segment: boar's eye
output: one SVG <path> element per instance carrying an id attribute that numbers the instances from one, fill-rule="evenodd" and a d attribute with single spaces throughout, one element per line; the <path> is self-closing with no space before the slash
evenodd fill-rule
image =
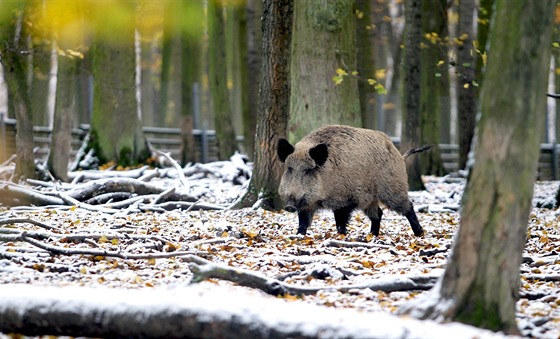
<path id="1" fill-rule="evenodd" d="M 290 174 L 293 172 L 293 168 L 292 167 L 288 167 L 287 169 L 287 173 Z"/>

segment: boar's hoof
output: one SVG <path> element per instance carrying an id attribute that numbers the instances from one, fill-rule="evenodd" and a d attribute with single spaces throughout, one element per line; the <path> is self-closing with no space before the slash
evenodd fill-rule
<path id="1" fill-rule="evenodd" d="M 291 205 L 287 205 L 283 208 L 288 212 L 293 213 L 297 211 L 296 207 Z"/>

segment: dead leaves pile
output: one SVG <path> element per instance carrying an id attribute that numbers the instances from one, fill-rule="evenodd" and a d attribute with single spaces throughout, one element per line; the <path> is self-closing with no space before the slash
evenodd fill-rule
<path id="1" fill-rule="evenodd" d="M 314 294 L 298 296 L 284 295 L 288 299 L 302 299 L 308 302 L 332 307 L 394 312 L 401 304 L 423 291 L 417 290 L 384 292 L 358 287 L 375 278 L 433 276 L 442 273 L 460 217 L 459 212 L 418 213 L 419 220 L 428 233 L 423 239 L 414 237 L 405 218 L 390 211 L 385 211 L 380 237 L 373 238 L 367 234 L 369 227 L 367 219 L 360 211 L 351 218 L 346 238 L 337 234 L 332 216 L 325 211 L 317 215 L 306 237 L 296 236 L 297 215 L 248 209 L 227 211 L 151 212 L 126 215 L 111 215 L 77 209 L 72 210 L 6 211 L 0 215 L 0 219 L 15 218 L 30 218 L 52 226 L 50 230 L 27 222 L 0 225 L 0 283 L 31 283 L 37 285 L 102 285 L 121 288 L 179 287 L 189 284 L 193 276 L 185 256 L 194 255 L 210 261 L 244 269 L 295 286 L 325 288 Z M 539 337 L 558 337 L 560 333 L 560 230 L 556 211 L 534 208 L 527 233 L 527 244 L 522 267 L 521 298 L 518 304 L 518 320 L 524 334 Z M 233 285 L 220 279 L 209 279 L 202 284 Z M 341 285 L 357 287 L 342 291 L 330 287 Z M 53 254 L 50 247 L 69 252 Z M 446 189 L 440 182 L 437 189 Z M 115 258 L 114 253 L 126 254 Z M 36 243 L 45 244 L 42 249 Z"/>

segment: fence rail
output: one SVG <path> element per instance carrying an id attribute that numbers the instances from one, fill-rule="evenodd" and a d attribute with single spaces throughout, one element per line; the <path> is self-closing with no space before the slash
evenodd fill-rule
<path id="1" fill-rule="evenodd" d="M 181 130 L 177 128 L 142 127 L 147 140 L 156 148 L 164 152 L 169 152 L 174 159 L 179 160 L 181 147 Z M 560 176 L 559 168 L 560 144 L 541 143 L 537 180 L 557 180 Z M 195 142 L 196 158 L 204 163 L 218 160 L 216 135 L 214 130 L 202 130 L 196 129 L 192 131 Z M 16 121 L 12 119 L 5 119 L 4 115 L 0 112 L 0 162 L 4 161 L 11 155 L 16 153 L 15 137 L 16 131 Z M 51 140 L 51 128 L 35 125 L 34 132 L 35 156 L 43 160 L 47 155 Z M 458 144 L 440 144 L 439 146 L 446 171 L 453 172 L 458 170 Z M 72 143 L 71 157 L 75 156 L 85 136 L 89 130 L 89 125 L 79 125 L 81 127 L 72 129 Z M 238 135 L 237 140 L 240 149 L 243 150 L 243 137 Z M 393 142 L 398 143 L 397 138 Z"/>

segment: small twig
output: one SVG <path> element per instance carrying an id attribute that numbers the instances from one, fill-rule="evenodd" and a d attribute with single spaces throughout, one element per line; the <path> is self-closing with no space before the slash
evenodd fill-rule
<path id="1" fill-rule="evenodd" d="M 156 153 L 156 154 L 165 158 L 176 170 L 179 177 L 179 179 L 181 183 L 184 188 L 189 188 L 189 184 L 186 178 L 182 167 L 168 154 L 151 147 L 152 152 Z"/>
<path id="2" fill-rule="evenodd" d="M 328 247 L 351 248 L 363 247 L 370 248 L 377 248 L 392 249 L 393 247 L 389 245 L 379 244 L 360 242 L 350 242 L 331 239 L 324 242 L 322 246 Z"/>
<path id="3" fill-rule="evenodd" d="M 6 166 L 10 164 L 11 162 L 15 160 L 17 156 L 16 154 L 12 154 L 8 159 L 1 164 L 0 163 L 0 167 Z"/>
<path id="4" fill-rule="evenodd" d="M 9 218 L 5 219 L 0 219 L 0 225 L 14 224 L 19 223 L 27 223 L 32 224 L 39 227 L 51 230 L 58 230 L 58 228 L 42 222 L 33 219 L 25 218 Z"/>
<path id="5" fill-rule="evenodd" d="M 168 198 L 174 194 L 176 189 L 174 188 L 176 187 L 171 187 L 158 195 L 152 202 L 151 205 L 154 205 L 168 200 Z"/>
<path id="6" fill-rule="evenodd" d="M 26 232 L 21 234 L 21 239 L 26 242 L 37 247 L 48 251 L 53 254 L 70 255 L 86 255 L 106 257 L 112 257 L 131 260 L 148 259 L 169 258 L 198 254 L 201 252 L 185 251 L 180 251 L 164 253 L 136 254 L 124 252 L 89 249 L 73 249 L 56 246 L 45 244 L 32 238 L 27 236 Z"/>

